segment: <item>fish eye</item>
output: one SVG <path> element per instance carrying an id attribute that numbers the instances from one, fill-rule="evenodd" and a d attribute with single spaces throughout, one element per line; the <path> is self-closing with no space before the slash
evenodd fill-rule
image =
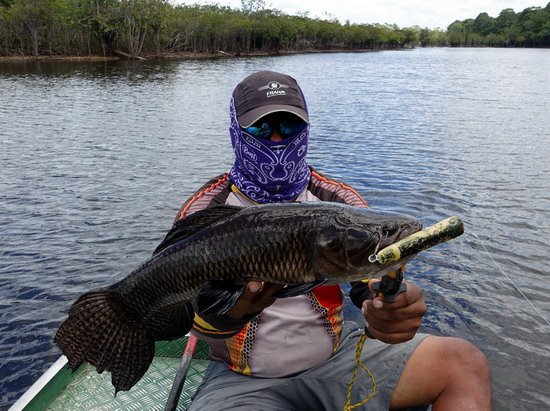
<path id="1" fill-rule="evenodd" d="M 389 224 L 383 227 L 383 235 L 387 237 L 392 236 L 397 233 L 398 229 L 397 225 L 395 224 Z"/>

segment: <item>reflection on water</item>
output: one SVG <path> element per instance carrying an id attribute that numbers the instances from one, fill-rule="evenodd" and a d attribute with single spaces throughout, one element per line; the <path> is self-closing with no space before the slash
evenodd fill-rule
<path id="1" fill-rule="evenodd" d="M 203 61 L 74 63 L 58 62 L 0 64 L 0 225 L 3 234 L 0 265 L 0 409 L 12 403 L 60 354 L 52 344 L 52 335 L 66 314 L 69 305 L 81 292 L 115 282 L 146 258 L 167 231 L 181 202 L 208 178 L 227 169 L 233 160 L 228 134 L 228 99 L 235 84 L 250 72 L 264 68 L 292 73 L 303 86 L 312 117 L 310 163 L 328 174 L 351 183 L 366 196 L 372 207 L 413 214 L 429 225 L 454 213 L 463 217 L 468 232 L 459 239 L 424 253 L 410 263 L 407 276 L 425 289 L 429 312 L 423 324 L 424 331 L 470 339 L 486 353 L 493 367 L 496 409 L 543 409 L 550 405 L 546 384 L 550 377 L 549 328 L 499 271 L 473 233 L 477 234 L 499 266 L 512 278 L 546 317 L 550 316 L 547 239 L 550 235 L 550 162 L 550 97 L 549 50 L 445 49 L 422 49 L 398 52 L 332 54 Z M 347 317 L 357 317 L 357 311 L 350 307 Z"/>

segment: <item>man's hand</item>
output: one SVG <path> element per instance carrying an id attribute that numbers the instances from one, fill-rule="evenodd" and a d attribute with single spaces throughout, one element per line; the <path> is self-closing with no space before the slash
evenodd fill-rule
<path id="1" fill-rule="evenodd" d="M 253 281 L 246 283 L 244 290 L 232 309 L 229 311 L 228 316 L 239 319 L 248 314 L 252 314 L 260 312 L 267 307 L 274 303 L 276 299 L 272 295 L 277 291 L 283 288 L 283 285 L 264 282 Z"/>
<path id="2" fill-rule="evenodd" d="M 383 342 L 392 344 L 404 342 L 413 338 L 420 326 L 422 318 L 426 311 L 426 306 L 423 295 L 422 289 L 415 285 L 407 282 L 407 291 L 398 295 L 393 303 L 386 303 L 382 294 L 377 295 L 373 288 L 373 284 L 380 280 L 371 280 L 368 287 L 375 298 L 364 301 L 362 307 L 362 311 L 366 321 L 369 333 L 375 338 Z"/>

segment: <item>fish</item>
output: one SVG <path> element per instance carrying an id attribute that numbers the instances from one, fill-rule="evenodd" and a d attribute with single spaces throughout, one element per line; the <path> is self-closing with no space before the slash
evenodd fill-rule
<path id="1" fill-rule="evenodd" d="M 135 269 L 125 278 L 107 287 L 84 293 L 70 307 L 68 316 L 55 334 L 54 341 L 66 357 L 73 371 L 86 362 L 94 365 L 99 373 L 110 371 L 115 393 L 130 390 L 146 372 L 154 357 L 154 341 L 180 338 L 191 329 L 195 312 L 224 314 L 230 311 L 248 281 L 255 280 L 285 285 L 275 296 L 283 298 L 305 293 L 322 284 L 329 285 L 379 277 L 403 264 L 404 259 L 385 266 L 376 261 L 369 261 L 369 257 L 377 251 L 422 229 L 422 224 L 413 217 L 334 203 L 318 202 L 304 202 L 243 207 L 220 205 L 197 212 L 177 222 L 150 258 Z"/>

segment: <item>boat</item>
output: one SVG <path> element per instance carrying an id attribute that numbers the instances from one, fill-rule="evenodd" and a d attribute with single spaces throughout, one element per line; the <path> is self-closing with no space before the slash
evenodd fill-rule
<path id="1" fill-rule="evenodd" d="M 148 370 L 142 378 L 131 390 L 117 393 L 115 398 L 110 372 L 98 374 L 93 366 L 84 363 L 74 373 L 69 369 L 66 356 L 61 356 L 11 407 L 9 411 L 61 410 L 65 411 L 70 410 L 163 410 L 166 403 L 176 375 L 188 337 L 186 336 L 180 339 L 171 341 L 157 341 L 155 347 L 155 356 Z M 199 339 L 178 405 L 177 410 L 185 410 L 191 402 L 191 397 L 202 380 L 205 371 L 208 364 L 208 344 Z"/>

